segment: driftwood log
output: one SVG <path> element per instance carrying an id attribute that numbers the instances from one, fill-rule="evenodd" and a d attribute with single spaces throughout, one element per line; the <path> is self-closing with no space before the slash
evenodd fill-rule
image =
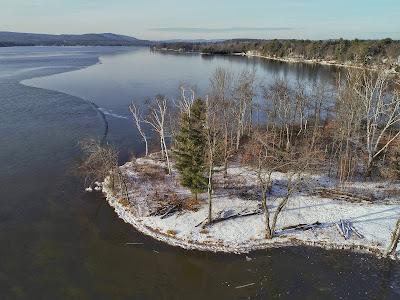
<path id="1" fill-rule="evenodd" d="M 317 221 L 317 222 L 310 224 L 301 224 L 288 226 L 284 227 L 281 229 L 282 231 L 287 230 L 292 230 L 290 229 L 296 230 L 300 230 L 304 231 L 309 230 L 314 228 L 319 227 L 323 224 L 321 223 Z"/>

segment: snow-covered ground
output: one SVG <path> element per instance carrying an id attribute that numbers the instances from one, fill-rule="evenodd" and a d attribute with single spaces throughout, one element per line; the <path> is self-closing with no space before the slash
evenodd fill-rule
<path id="1" fill-rule="evenodd" d="M 151 166 L 162 171 L 162 163 L 155 160 L 142 158 L 121 167 L 121 172 L 127 176 L 129 201 L 126 201 L 126 193 L 120 192 L 113 194 L 109 187 L 109 180 L 104 181 L 103 190 L 109 203 L 124 221 L 131 224 L 138 230 L 158 240 L 187 249 L 241 253 L 263 248 L 296 245 L 311 245 L 325 248 L 350 249 L 354 251 L 375 253 L 379 256 L 387 249 L 393 229 L 400 214 L 400 204 L 399 193 L 393 192 L 400 189 L 400 184 L 380 183 L 354 183 L 347 186 L 348 190 L 371 195 L 377 199 L 372 203 L 352 203 L 347 201 L 320 197 L 314 194 L 314 190 L 321 187 L 329 188 L 336 184 L 324 176 L 308 176 L 307 186 L 302 186 L 301 190 L 292 197 L 278 219 L 277 228 L 277 236 L 270 240 L 265 239 L 265 223 L 263 214 L 235 218 L 216 223 L 210 226 L 199 226 L 208 216 L 208 204 L 206 195 L 201 195 L 199 206 L 194 210 L 181 210 L 164 219 L 151 214 L 158 205 L 154 198 L 167 197 L 176 193 L 175 198 L 190 199 L 190 192 L 179 185 L 178 174 L 156 176 L 152 173 L 146 177 L 141 169 Z M 237 166 L 228 168 L 228 179 L 219 178 L 213 201 L 213 218 L 218 217 L 221 213 L 226 214 L 256 210 L 260 204 L 256 186 L 257 178 L 252 170 Z M 354 233 L 347 240 L 340 234 L 337 225 L 342 219 L 353 226 L 362 237 Z M 272 175 L 276 183 L 273 187 L 272 194 L 279 197 L 282 187 L 278 182 L 284 182 L 285 174 L 276 173 Z M 317 222 L 322 224 L 307 231 L 292 229 L 281 230 L 285 227 L 301 224 L 312 224 Z M 269 204 L 272 214 L 275 210 L 277 200 Z"/>

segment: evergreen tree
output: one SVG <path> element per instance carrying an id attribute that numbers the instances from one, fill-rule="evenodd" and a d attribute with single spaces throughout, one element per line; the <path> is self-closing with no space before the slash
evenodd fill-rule
<path id="1" fill-rule="evenodd" d="M 190 113 L 184 113 L 182 116 L 180 130 L 177 136 L 174 153 L 176 160 L 176 166 L 180 173 L 181 177 L 181 184 L 190 189 L 197 200 L 197 195 L 205 190 L 207 186 L 207 179 L 205 176 L 205 156 L 206 142 L 204 125 L 205 123 L 205 107 L 204 103 L 200 98 L 193 103 Z"/>

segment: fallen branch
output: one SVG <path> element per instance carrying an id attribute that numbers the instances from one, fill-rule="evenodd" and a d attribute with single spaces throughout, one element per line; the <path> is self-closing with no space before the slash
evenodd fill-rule
<path id="1" fill-rule="evenodd" d="M 345 239 L 346 240 L 350 238 L 352 233 L 354 232 L 359 238 L 364 238 L 364 236 L 359 232 L 356 229 L 352 224 L 350 221 L 340 219 L 340 221 L 339 222 L 335 224 L 339 232 Z"/>
<path id="2" fill-rule="evenodd" d="M 170 216 L 174 213 L 179 210 L 179 205 L 174 205 L 176 206 L 171 206 L 161 217 L 161 219 L 164 219 Z"/>
<path id="3" fill-rule="evenodd" d="M 366 196 L 344 191 L 333 189 L 321 188 L 314 190 L 313 194 L 326 198 L 341 200 L 353 203 L 371 203 L 375 200 L 373 196 Z"/>
<path id="4" fill-rule="evenodd" d="M 247 208 L 237 213 L 230 213 L 224 210 L 218 213 L 218 217 L 213 219 L 214 220 L 210 223 L 208 222 L 208 218 L 201 222 L 194 227 L 197 227 L 202 226 L 203 228 L 209 226 L 211 226 L 217 223 L 224 221 L 241 217 L 245 217 L 249 216 L 262 214 L 263 212 L 262 208 L 258 207 L 257 209 L 249 211 Z"/>
<path id="5" fill-rule="evenodd" d="M 322 225 L 323 224 L 318 221 L 312 224 L 301 224 L 288 226 L 284 227 L 281 229 L 282 231 L 287 230 L 293 229 L 296 230 L 300 230 L 305 231 L 313 228 L 318 227 Z"/>

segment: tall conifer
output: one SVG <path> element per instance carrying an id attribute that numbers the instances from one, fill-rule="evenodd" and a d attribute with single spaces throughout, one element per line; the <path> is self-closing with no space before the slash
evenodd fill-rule
<path id="1" fill-rule="evenodd" d="M 205 176 L 205 152 L 206 148 L 205 127 L 205 104 L 200 98 L 193 103 L 190 113 L 184 113 L 182 116 L 180 130 L 176 139 L 176 143 L 174 152 L 176 160 L 176 166 L 180 173 L 181 177 L 181 184 L 190 189 L 197 200 L 197 195 L 205 190 L 207 186 L 207 179 Z"/>

